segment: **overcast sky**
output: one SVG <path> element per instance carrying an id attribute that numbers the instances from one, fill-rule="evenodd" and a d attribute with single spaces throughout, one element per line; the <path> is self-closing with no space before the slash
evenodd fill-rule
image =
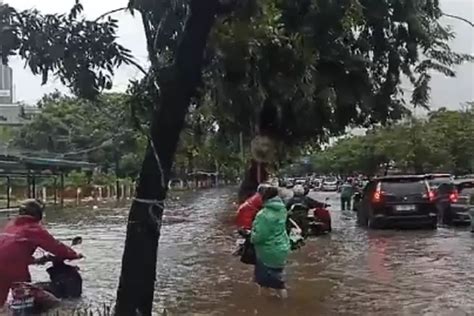
<path id="1" fill-rule="evenodd" d="M 457 78 L 449 79 L 437 74 L 433 76 L 432 91 L 432 107 L 436 108 L 444 106 L 457 109 L 461 103 L 474 100 L 474 65 L 462 65 L 457 70 Z M 51 82 L 44 86 L 41 86 L 40 78 L 33 76 L 28 70 L 24 69 L 22 61 L 12 60 L 10 64 L 14 71 L 15 96 L 17 100 L 34 103 L 44 94 L 59 89 L 65 91 L 64 87 L 59 82 Z M 139 18 L 126 13 L 119 13 L 114 16 L 120 21 L 119 36 L 122 44 L 132 50 L 138 61 L 145 65 L 147 63 L 144 34 Z M 3 0 L 17 9 L 25 9 L 36 8 L 45 13 L 66 13 L 72 6 L 75 0 Z M 446 23 L 450 25 L 457 34 L 457 38 L 452 42 L 452 46 L 456 51 L 474 54 L 474 29 L 465 23 L 450 19 L 444 19 Z M 124 6 L 129 0 L 82 0 L 86 16 L 90 18 L 98 17 L 101 13 Z M 443 10 L 448 13 L 462 16 L 474 22 L 474 0 L 441 0 Z M 129 79 L 139 77 L 140 73 L 136 69 L 129 67 L 123 67 L 116 73 L 114 90 L 123 91 L 127 86 Z"/>

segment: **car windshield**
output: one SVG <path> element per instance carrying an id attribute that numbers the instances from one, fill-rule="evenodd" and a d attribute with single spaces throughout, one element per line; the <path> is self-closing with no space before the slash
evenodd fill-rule
<path id="1" fill-rule="evenodd" d="M 474 195 L 474 188 L 466 188 L 462 190 L 459 193 L 460 195 L 465 196 L 469 196 Z"/>
<path id="2" fill-rule="evenodd" d="M 449 178 L 439 178 L 431 180 L 429 182 L 431 188 L 436 189 L 442 185 L 443 184 L 451 184 L 451 182 Z"/>
<path id="3" fill-rule="evenodd" d="M 474 187 L 472 188 L 465 188 L 459 192 L 459 196 L 458 203 L 461 204 L 474 204 Z"/>
<path id="4" fill-rule="evenodd" d="M 326 183 L 330 183 L 337 182 L 337 179 L 335 178 L 326 178 L 325 181 Z"/>
<path id="5" fill-rule="evenodd" d="M 433 184 L 434 183 L 430 182 L 430 188 L 437 191 L 438 194 L 450 194 L 455 188 L 454 184 L 450 182 L 441 182 Z"/>
<path id="6" fill-rule="evenodd" d="M 381 187 L 382 191 L 389 194 L 396 195 L 406 195 L 424 193 L 426 192 L 426 187 L 424 181 L 408 181 L 410 180 L 405 181 L 401 180 L 400 182 L 382 182 Z"/>

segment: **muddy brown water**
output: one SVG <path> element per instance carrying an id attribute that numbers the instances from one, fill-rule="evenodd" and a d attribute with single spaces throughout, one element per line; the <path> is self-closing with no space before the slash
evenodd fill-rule
<path id="1" fill-rule="evenodd" d="M 231 256 L 235 240 L 233 224 L 234 207 L 229 204 L 234 192 L 230 189 L 217 189 L 184 194 L 179 202 L 171 203 L 166 213 L 160 245 L 155 302 L 157 314 L 164 308 L 172 315 L 261 315 L 265 316 L 316 315 L 474 315 L 474 275 L 473 238 L 467 229 L 440 228 L 436 231 L 409 230 L 368 231 L 355 226 L 355 213 L 339 211 L 338 195 L 330 193 L 312 194 L 322 200 L 329 196 L 334 225 L 332 235 L 309 240 L 303 249 L 292 254 L 287 270 L 290 298 L 284 302 L 268 296 L 257 296 L 256 288 L 252 281 L 252 267 L 240 264 L 237 258 Z M 72 302 L 65 306 L 94 306 L 114 301 L 124 240 L 127 208 L 116 208 L 105 210 L 77 210 L 50 212 L 47 217 L 48 225 L 53 233 L 64 240 L 80 235 L 85 240 L 78 250 L 87 258 L 79 263 L 84 280 L 84 297 L 78 302 Z M 47 279 L 46 274 L 39 268 L 33 267 L 33 278 L 37 280 Z"/>

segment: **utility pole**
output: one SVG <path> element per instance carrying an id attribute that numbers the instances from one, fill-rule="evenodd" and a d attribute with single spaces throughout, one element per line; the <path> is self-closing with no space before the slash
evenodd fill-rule
<path id="1" fill-rule="evenodd" d="M 241 175 L 243 175 L 245 171 L 245 158 L 244 145 L 243 136 L 243 132 L 240 132 L 239 137 L 240 154 L 241 158 Z"/>

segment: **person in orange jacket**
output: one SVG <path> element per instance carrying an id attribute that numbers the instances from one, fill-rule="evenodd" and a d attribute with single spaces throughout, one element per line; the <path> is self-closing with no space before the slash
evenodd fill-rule
<path id="1" fill-rule="evenodd" d="M 20 207 L 19 212 L 19 216 L 8 223 L 0 233 L 0 308 L 4 305 L 11 287 L 14 283 L 21 282 L 31 282 L 28 266 L 35 263 L 33 255 L 37 248 L 40 248 L 63 260 L 71 260 L 83 258 L 82 256 L 69 247 L 55 239 L 41 224 L 44 210 L 44 206 L 39 200 L 26 200 Z"/>

